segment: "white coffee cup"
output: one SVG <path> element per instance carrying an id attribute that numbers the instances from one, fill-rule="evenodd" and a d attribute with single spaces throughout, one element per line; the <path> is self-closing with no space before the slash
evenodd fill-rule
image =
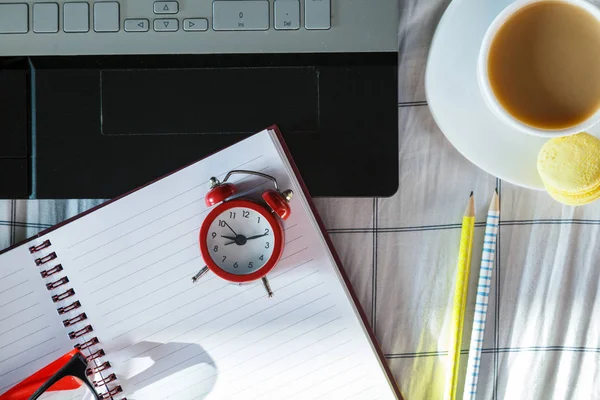
<path id="1" fill-rule="evenodd" d="M 559 1 L 580 7 L 592 15 L 600 22 L 600 9 L 585 0 L 517 0 L 505 8 L 493 21 L 488 28 L 481 44 L 477 65 L 477 77 L 480 90 L 487 106 L 502 121 L 512 127 L 522 132 L 537 136 L 548 137 L 556 137 L 569 135 L 585 131 L 600 122 L 600 108 L 587 119 L 578 124 L 562 129 L 543 129 L 534 127 L 526 124 L 517 119 L 507 112 L 497 99 L 493 91 L 489 80 L 487 64 L 490 48 L 493 41 L 500 28 L 511 16 L 524 7 L 531 4 L 549 1 Z"/>

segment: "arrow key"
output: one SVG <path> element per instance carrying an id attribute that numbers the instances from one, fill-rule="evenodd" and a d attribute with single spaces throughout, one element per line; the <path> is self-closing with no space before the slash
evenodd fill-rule
<path id="1" fill-rule="evenodd" d="M 174 14 L 178 13 L 179 9 L 179 5 L 177 1 L 156 1 L 153 8 L 155 14 Z"/>
<path id="2" fill-rule="evenodd" d="M 154 22 L 154 31 L 159 32 L 174 32 L 179 30 L 179 21 L 176 19 L 155 19 Z"/>
<path id="3" fill-rule="evenodd" d="M 208 20 L 204 18 L 192 18 L 190 19 L 184 19 L 183 24 L 183 29 L 186 31 L 204 31 L 208 30 Z"/>
<path id="4" fill-rule="evenodd" d="M 124 23 L 124 28 L 126 32 L 147 32 L 149 29 L 149 21 L 146 19 L 126 19 Z"/>

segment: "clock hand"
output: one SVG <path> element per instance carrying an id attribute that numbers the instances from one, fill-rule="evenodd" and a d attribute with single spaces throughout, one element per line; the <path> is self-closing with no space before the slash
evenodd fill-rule
<path id="1" fill-rule="evenodd" d="M 247 240 L 247 238 L 243 235 L 238 235 L 234 237 L 221 235 L 221 237 L 231 240 L 232 241 L 225 244 L 226 245 L 234 243 L 235 243 L 240 246 L 245 244 Z"/>
<path id="2" fill-rule="evenodd" d="M 230 229 L 235 236 L 239 236 L 238 235 L 230 226 L 226 221 L 224 221 L 225 225 Z"/>
<path id="3" fill-rule="evenodd" d="M 247 237 L 246 240 L 250 240 L 259 238 L 265 236 L 266 236 L 269 234 L 267 233 L 264 234 L 256 235 L 255 236 Z"/>

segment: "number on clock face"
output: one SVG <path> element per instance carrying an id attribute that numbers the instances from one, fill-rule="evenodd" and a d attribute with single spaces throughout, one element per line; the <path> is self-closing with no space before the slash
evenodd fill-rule
<path id="1" fill-rule="evenodd" d="M 207 238 L 207 246 L 212 260 L 224 271 L 237 275 L 244 275 L 252 273 L 263 267 L 273 254 L 274 242 L 273 228 L 264 216 L 257 211 L 241 207 L 235 207 L 224 211 L 213 220 L 209 228 Z"/>

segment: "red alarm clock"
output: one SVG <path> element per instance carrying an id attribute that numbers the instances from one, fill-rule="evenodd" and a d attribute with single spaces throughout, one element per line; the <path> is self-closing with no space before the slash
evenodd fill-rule
<path id="1" fill-rule="evenodd" d="M 243 170 L 234 170 L 229 172 L 220 183 L 214 176 L 210 180 L 210 189 L 205 198 L 205 202 L 208 207 L 215 206 L 204 219 L 199 234 L 199 244 L 202 257 L 206 265 L 191 279 L 195 282 L 209 270 L 221 278 L 231 282 L 244 283 L 261 279 L 270 298 L 273 294 L 266 276 L 275 266 L 281 257 L 284 247 L 284 232 L 281 221 L 287 219 L 291 212 L 289 204 L 293 194 L 291 190 L 280 191 L 275 178 L 269 175 L 258 172 Z M 234 183 L 226 183 L 233 174 L 241 174 L 258 176 L 272 181 L 275 188 L 264 191 L 261 196 L 262 202 L 243 197 L 238 194 L 238 189 Z"/>

